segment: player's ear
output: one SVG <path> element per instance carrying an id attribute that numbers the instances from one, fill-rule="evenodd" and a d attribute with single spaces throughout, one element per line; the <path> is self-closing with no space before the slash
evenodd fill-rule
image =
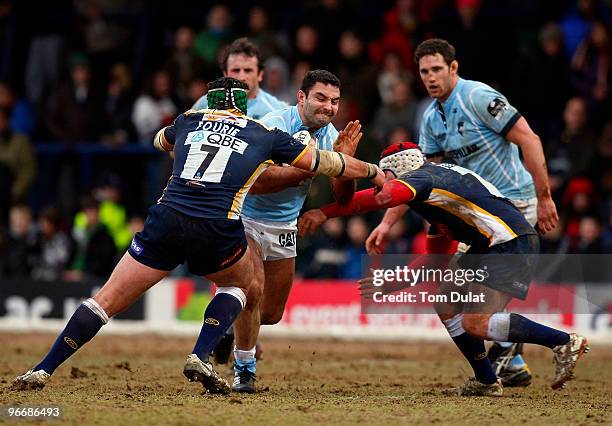
<path id="1" fill-rule="evenodd" d="M 450 65 L 450 70 L 451 74 L 455 74 L 459 71 L 458 70 L 459 65 L 457 60 L 453 60 Z"/>
<path id="2" fill-rule="evenodd" d="M 297 99 L 298 103 L 303 103 L 306 97 L 306 93 L 301 90 L 298 90 L 297 95 Z"/>
<path id="3" fill-rule="evenodd" d="M 260 84 L 263 80 L 263 73 L 264 73 L 263 69 L 259 71 L 258 74 L 257 79 L 258 77 L 258 82 L 260 82 Z"/>

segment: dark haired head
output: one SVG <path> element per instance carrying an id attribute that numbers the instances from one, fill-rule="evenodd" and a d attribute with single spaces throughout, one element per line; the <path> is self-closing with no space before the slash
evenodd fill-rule
<path id="1" fill-rule="evenodd" d="M 445 60 L 446 64 L 450 66 L 455 59 L 455 49 L 448 41 L 441 39 L 430 39 L 425 41 L 418 45 L 414 55 L 415 61 L 418 65 L 421 58 L 425 56 L 430 55 L 440 54 Z"/>
<path id="2" fill-rule="evenodd" d="M 331 85 L 340 89 L 341 87 L 340 80 L 332 73 L 326 70 L 317 69 L 317 70 L 308 71 L 304 77 L 301 85 L 300 90 L 302 91 L 307 95 L 312 87 L 318 82 L 322 83 L 326 85 Z"/>
<path id="3" fill-rule="evenodd" d="M 236 79 L 229 77 L 222 77 L 208 83 L 208 88 L 207 99 L 209 108 L 226 110 L 231 109 L 237 109 L 241 111 L 245 114 L 247 113 L 247 98 L 248 86 L 244 83 Z"/>
<path id="4" fill-rule="evenodd" d="M 261 71 L 262 67 L 262 60 L 260 52 L 257 46 L 253 43 L 246 37 L 242 37 L 237 39 L 230 44 L 224 51 L 219 65 L 222 71 L 226 73 L 228 72 L 227 65 L 228 67 L 228 59 L 230 55 L 235 54 L 243 54 L 248 57 L 256 57 L 257 61 L 257 71 Z"/>

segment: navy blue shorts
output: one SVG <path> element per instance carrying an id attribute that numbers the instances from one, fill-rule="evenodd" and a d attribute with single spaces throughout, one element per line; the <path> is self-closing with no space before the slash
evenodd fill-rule
<path id="1" fill-rule="evenodd" d="M 510 295 L 521 300 L 525 300 L 535 271 L 539 249 L 539 236 L 534 234 L 520 236 L 510 241 L 480 250 L 476 248 L 468 250 L 459 260 L 459 265 L 464 268 L 477 269 L 486 269 L 488 276 L 482 284 L 488 287 Z"/>
<path id="2" fill-rule="evenodd" d="M 169 271 L 186 261 L 190 272 L 196 275 L 202 276 L 222 270 L 236 263 L 246 253 L 247 245 L 242 220 L 220 219 L 207 219 L 197 218 L 185 215 L 167 206 L 157 204 L 150 207 L 143 231 L 136 233 L 128 250 L 132 257 L 139 262 L 154 269 Z"/>

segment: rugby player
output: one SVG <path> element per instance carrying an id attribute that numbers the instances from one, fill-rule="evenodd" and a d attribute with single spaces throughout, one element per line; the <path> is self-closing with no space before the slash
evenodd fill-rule
<path id="1" fill-rule="evenodd" d="M 414 53 L 421 78 L 429 94 L 434 100 L 424 113 L 420 131 L 419 144 L 427 158 L 435 162 L 440 160 L 446 155 L 459 165 L 477 173 L 490 182 L 521 211 L 532 226 L 538 225 L 539 230 L 544 233 L 553 229 L 558 221 L 556 208 L 551 196 L 545 160 L 540 139 L 531 129 L 527 122 L 502 94 L 483 83 L 459 78 L 454 46 L 444 40 L 430 39 L 420 44 Z M 496 342 L 489 351 L 489 357 L 495 363 L 496 371 L 506 386 L 526 386 L 530 384 L 532 376 L 521 355 L 523 346 Z M 368 236 L 367 245 L 370 251 L 376 251 L 391 227 L 407 210 L 404 205 L 387 211 L 379 226 Z M 463 252 L 468 248 L 460 243 L 458 251 Z M 523 163 L 519 156 L 519 146 L 523 155 Z"/>
<path id="2" fill-rule="evenodd" d="M 260 51 L 256 45 L 246 38 L 239 38 L 232 42 L 224 52 L 221 60 L 220 67 L 224 76 L 234 78 L 248 85 L 247 116 L 258 120 L 269 112 L 284 108 L 288 105 L 260 88 L 260 84 L 263 79 L 264 73 Z M 230 327 L 225 335 L 214 350 L 213 355 L 216 362 L 222 364 L 227 363 L 233 347 L 234 336 L 232 327 Z M 202 96 L 192 107 L 193 110 L 206 109 L 208 105 L 206 96 Z M 258 346 L 258 355 L 261 350 Z"/>
<path id="3" fill-rule="evenodd" d="M 260 119 L 269 112 L 286 107 L 286 103 L 278 99 L 265 91 L 260 87 L 264 74 L 261 55 L 258 47 L 245 37 L 234 40 L 224 52 L 221 61 L 221 70 L 224 76 L 234 78 L 248 85 L 248 99 L 247 104 L 248 112 L 248 116 L 255 119 Z M 208 108 L 208 104 L 206 95 L 204 95 L 192 105 L 192 110 L 196 110 Z"/>
<path id="4" fill-rule="evenodd" d="M 299 235 L 311 233 L 329 218 L 367 212 L 383 208 L 407 205 L 431 224 L 436 236 L 429 244 L 434 240 L 439 252 L 447 252 L 455 240 L 471 246 L 468 252 L 460 258 L 459 264 L 464 267 L 487 269 L 489 277 L 482 283 L 470 282 L 467 291 L 472 294 L 484 294 L 483 300 L 465 303 L 441 304 L 436 309 L 453 340 L 473 368 L 476 377 L 468 379 L 462 386 L 448 390 L 449 394 L 471 396 L 503 396 L 502 380 L 498 379 L 485 350 L 484 339 L 537 344 L 551 348 L 554 354 L 555 376 L 550 387 L 557 389 L 564 387 L 566 382 L 572 379 L 578 357 L 589 350 L 586 338 L 554 329 L 532 321 L 518 314 L 503 312 L 512 297 L 525 300 L 533 273 L 533 255 L 539 253 L 539 240 L 536 232 L 517 208 L 490 183 L 475 173 L 456 165 L 425 163 L 425 157 L 416 144 L 406 142 L 393 145 L 383 152 L 380 164 L 388 180 L 379 194 L 373 189 L 358 192 L 348 205 L 334 204 L 306 212 L 299 220 Z M 451 285 L 458 289 L 453 283 L 446 288 L 440 285 L 440 291 L 449 295 Z M 514 255 L 517 262 L 506 256 L 502 263 L 496 255 Z M 422 266 L 438 262 L 429 255 Z"/>
<path id="5" fill-rule="evenodd" d="M 284 309 L 293 281 L 295 270 L 297 218 L 310 188 L 312 173 L 292 167 L 270 167 L 257 179 L 245 201 L 243 212 L 243 222 L 251 249 L 256 253 L 255 272 L 256 288 L 263 286 L 263 295 L 259 311 L 244 310 L 234 325 L 236 344 L 234 355 L 235 376 L 233 389 L 238 392 L 254 392 L 256 367 L 255 346 L 261 324 L 270 325 L 278 323 L 282 317 Z M 296 136 L 322 150 L 335 151 L 353 156 L 360 138 L 347 139 L 346 143 L 335 143 L 338 132 L 331 122 L 338 112 L 340 97 L 340 80 L 327 70 L 313 70 L 306 74 L 297 95 L 297 105 L 272 112 L 264 116 L 261 123 Z M 332 187 L 335 199 L 341 202 L 347 202 L 352 198 L 355 188 L 354 181 L 332 178 Z"/>
<path id="6" fill-rule="evenodd" d="M 384 182 L 384 175 L 378 167 L 339 153 L 318 150 L 277 129 L 270 129 L 247 117 L 247 85 L 235 79 L 224 77 L 209 83 L 208 102 L 211 109 L 187 111 L 176 118 L 173 124 L 160 130 L 154 138 L 154 146 L 163 151 L 173 151 L 175 155 L 173 173 L 157 204 L 150 208 L 143 231 L 135 235 L 129 248 L 101 290 L 92 298 L 85 300 L 76 310 L 44 359 L 32 369 L 15 379 L 13 389 L 41 389 L 59 365 L 95 336 L 102 326 L 112 317 L 128 307 L 149 288 L 157 283 L 178 265 L 186 261 L 190 272 L 204 276 L 218 284 L 217 292 L 205 310 L 203 326 L 192 353 L 187 358 L 183 373 L 191 381 L 200 382 L 210 393 L 230 393 L 231 387 L 213 368 L 209 360 L 210 354 L 227 329 L 242 310 L 255 308 L 261 289 L 254 289 L 252 253 L 248 246 L 240 216 L 244 199 L 254 181 L 271 163 L 287 163 L 299 168 L 336 177 L 369 178 L 380 188 Z M 342 140 L 358 137 L 360 127 L 353 122 L 337 137 Z"/>

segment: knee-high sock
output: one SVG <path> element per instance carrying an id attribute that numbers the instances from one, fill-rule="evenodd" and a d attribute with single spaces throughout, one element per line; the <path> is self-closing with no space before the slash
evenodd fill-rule
<path id="1" fill-rule="evenodd" d="M 234 287 L 220 287 L 215 296 L 206 308 L 204 316 L 204 322 L 192 353 L 197 355 L 203 361 L 207 361 L 211 353 L 227 330 L 233 323 L 244 307 L 246 303 L 246 297 L 244 293 L 240 288 Z"/>
<path id="2" fill-rule="evenodd" d="M 41 369 L 50 374 L 54 372 L 56 368 L 76 352 L 81 347 L 95 336 L 102 326 L 108 322 L 108 317 L 102 308 L 92 299 L 88 299 L 79 306 L 68 322 L 66 326 L 59 335 L 48 354 L 33 370 L 36 371 Z"/>
<path id="3" fill-rule="evenodd" d="M 448 331 L 450 336 L 470 364 L 474 372 L 476 379 L 482 383 L 490 384 L 495 382 L 497 378 L 490 361 L 487 357 L 484 341 L 466 333 L 462 326 L 463 314 L 457 314 L 453 318 L 442 321 Z"/>
<path id="4" fill-rule="evenodd" d="M 521 343 L 530 343 L 537 344 L 551 348 L 569 342 L 569 334 L 559 330 L 554 329 L 530 320 L 518 314 L 498 312 L 490 316 L 488 327 L 488 336 L 493 339 Z"/>

